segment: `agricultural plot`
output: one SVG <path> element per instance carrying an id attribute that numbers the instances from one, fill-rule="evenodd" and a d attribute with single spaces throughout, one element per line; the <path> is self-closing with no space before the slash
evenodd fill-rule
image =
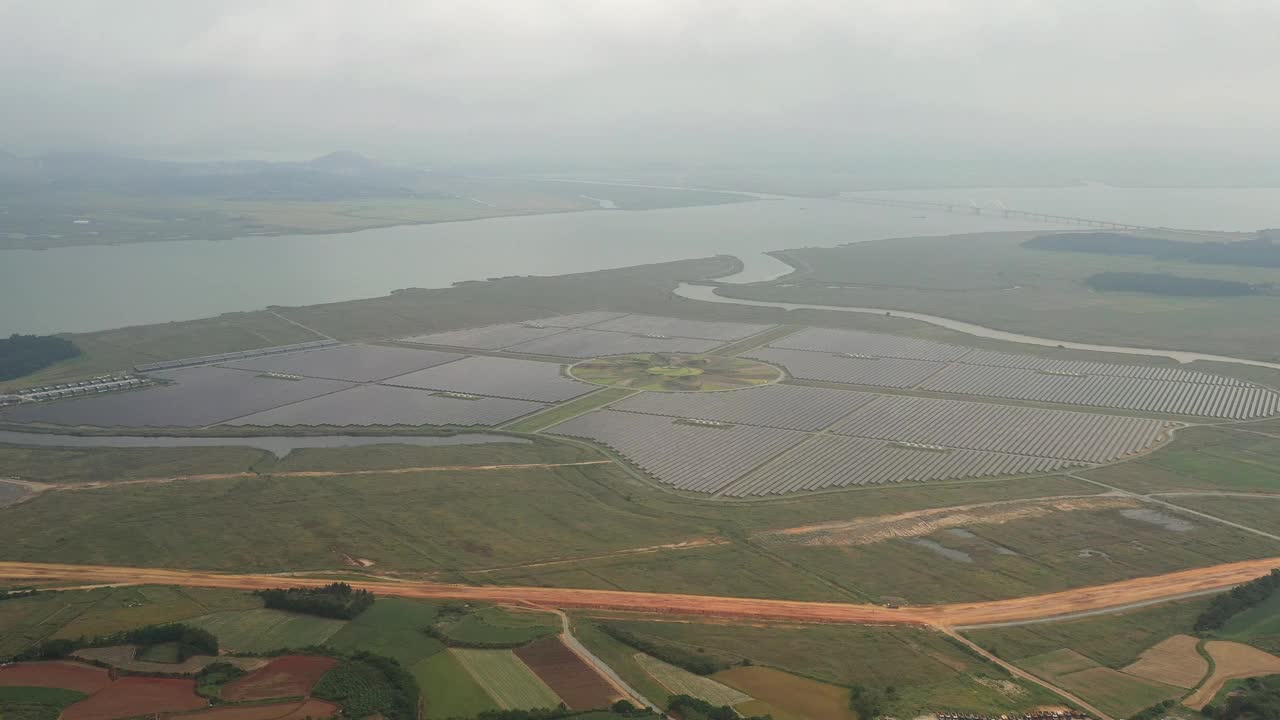
<path id="1" fill-rule="evenodd" d="M 768 385 L 746 391 L 694 394 L 642 393 L 613 404 L 612 410 L 680 418 L 694 418 L 713 421 L 804 431 L 814 431 L 824 429 L 848 413 L 873 401 L 880 396 L 864 393 L 789 385 Z"/>
<path id="2" fill-rule="evenodd" d="M 720 490 L 784 450 L 798 443 L 807 436 L 791 431 L 740 425 L 714 427 L 685 423 L 665 417 L 603 410 L 589 413 L 552 427 L 547 433 L 593 440 L 609 447 L 661 482 L 682 490 L 710 493 Z"/>
<path id="3" fill-rule="evenodd" d="M 450 651 L 473 678 L 493 699 L 503 709 L 555 708 L 562 701 L 535 673 L 509 650 L 476 650 L 455 648 Z"/>
<path id="4" fill-rule="evenodd" d="M 846 355 L 765 347 L 745 353 L 741 356 L 783 366 L 792 377 L 799 379 L 901 389 L 916 387 L 946 367 L 943 363 L 922 360 L 870 357 L 858 357 Z"/>
<path id="5" fill-rule="evenodd" d="M 547 405 L 528 401 L 487 397 L 456 397 L 424 390 L 397 388 L 380 385 L 360 385 L 344 391 L 241 417 L 226 424 L 248 426 L 380 426 L 407 425 L 495 426 L 544 409 Z"/>
<path id="6" fill-rule="evenodd" d="M 710 339 L 725 342 L 739 340 L 768 330 L 775 326 L 768 325 L 728 322 L 711 322 L 642 315 L 628 315 L 591 325 L 591 329 L 635 334 Z"/>
<path id="7" fill-rule="evenodd" d="M 760 496 L 838 487 L 873 485 L 892 482 L 966 479 L 993 476 L 1014 476 L 1049 472 L 1072 465 L 1071 461 L 968 450 L 923 446 L 915 447 L 878 440 L 818 435 L 807 442 L 794 448 L 729 488 L 725 493 L 732 497 Z"/>
<path id="8" fill-rule="evenodd" d="M 739 704 L 738 711 L 745 715 L 777 713 L 781 718 L 804 718 L 812 720 L 857 720 L 857 715 L 850 707 L 850 689 L 819 682 L 769 667 L 751 666 L 735 668 L 717 673 L 712 677 L 732 687 L 750 693 L 750 699 Z"/>
<path id="9" fill-rule="evenodd" d="M 496 350 L 564 332 L 565 328 L 541 326 L 536 323 L 506 323 L 500 324 L 400 338 L 402 342 L 491 350 Z"/>
<path id="10" fill-rule="evenodd" d="M 855 409 L 852 414 L 831 428 L 831 432 L 843 435 L 1099 463 L 1113 461 L 1153 446 L 1167 431 L 1167 424 L 1158 420 L 957 401 L 884 395 Z M 629 401 L 614 406 L 624 410 Z"/>
<path id="11" fill-rule="evenodd" d="M 224 649 L 248 653 L 263 653 L 290 648 L 297 648 L 323 644 L 338 632 L 346 625 L 346 621 L 299 614 L 264 608 L 251 610 L 219 612 L 188 620 L 188 624 L 205 629 L 216 636 Z"/>
<path id="12" fill-rule="evenodd" d="M 770 343 L 769 347 L 776 348 L 881 357 L 949 362 L 960 358 L 970 352 L 971 348 L 919 339 L 849 330 L 841 330 L 821 328 L 809 328 Z"/>
<path id="13" fill-rule="evenodd" d="M 436 620 L 437 608 L 433 603 L 381 596 L 371 607 L 349 622 L 324 642 L 331 647 L 349 651 L 366 651 L 394 658 L 407 668 L 430 656 L 441 653 L 443 644 L 421 631 Z"/>
<path id="14" fill-rule="evenodd" d="M 272 659 L 268 664 L 224 686 L 220 694 L 223 699 L 230 701 L 263 700 L 307 695 L 326 673 L 339 665 L 338 661 L 332 657 L 303 655 L 287 655 Z"/>
<path id="15" fill-rule="evenodd" d="M 1260 387 L 1220 385 L 1097 375 L 1067 375 L 1038 370 L 967 365 L 951 365 L 922 383 L 922 389 L 940 392 L 1008 398 L 1033 401 L 1229 419 L 1245 419 L 1276 414 L 1280 409 L 1280 394 Z"/>
<path id="16" fill-rule="evenodd" d="M 221 363 L 224 367 L 268 373 L 277 373 L 354 382 L 373 382 L 458 360 L 466 356 L 458 354 L 411 348 L 354 344 L 328 347 L 285 354 L 261 356 Z"/>
<path id="17" fill-rule="evenodd" d="M 1209 670 L 1209 662 L 1197 652 L 1198 638 L 1181 634 L 1169 637 L 1143 652 L 1138 660 L 1123 668 L 1123 672 L 1144 679 L 1186 689 L 1196 686 Z"/>
<path id="18" fill-rule="evenodd" d="M 566 377 L 559 365 L 552 363 L 492 357 L 467 357 L 469 358 L 396 377 L 387 383 L 395 386 L 482 395 L 522 400 L 545 402 L 557 402 L 569 400 L 595 390 L 592 385 Z"/>
<path id="19" fill-rule="evenodd" d="M 83 693 L 92 694 L 108 686 L 112 681 L 110 674 L 106 669 L 73 662 L 62 661 L 10 663 L 0 666 L 0 687 L 24 687 L 61 688 Z"/>
<path id="20" fill-rule="evenodd" d="M 174 679 L 130 676 L 120 678 L 88 698 L 67 708 L 61 715 L 62 720 L 109 720 L 162 713 L 194 710 L 207 707 L 209 701 L 195 694 L 195 681 L 190 679 Z"/>
<path id="21" fill-rule="evenodd" d="M 349 388 L 352 384 L 339 381 L 306 378 L 298 380 L 262 377 L 244 371 L 208 366 L 203 366 L 154 373 L 153 378 L 168 381 L 172 384 L 151 386 L 144 390 L 23 406 L 3 414 L 6 419 L 23 422 L 39 422 L 66 425 L 85 425 L 105 427 L 196 427 L 209 425 Z"/>
<path id="22" fill-rule="evenodd" d="M 1089 658 L 1069 650 L 1060 650 L 1021 660 L 1015 664 L 1043 679 L 1080 696 L 1106 712 L 1124 717 L 1162 701 L 1182 695 L 1180 690 L 1172 686 L 1141 679 L 1117 670 L 1099 665 Z"/>
<path id="23" fill-rule="evenodd" d="M 568 648 L 559 636 L 545 638 L 517 649 L 513 652 L 522 661 L 572 709 L 593 709 L 609 707 L 615 700 L 622 698 L 622 694 L 604 679 L 580 657 Z"/>
<path id="24" fill-rule="evenodd" d="M 1229 680 L 1276 674 L 1280 674 L 1280 657 L 1271 654 L 1250 646 L 1234 642 L 1214 640 L 1205 643 L 1205 649 L 1214 660 L 1214 666 L 1212 674 L 1195 692 L 1183 701 L 1186 706 L 1195 709 L 1200 709 L 1213 699 Z"/>
<path id="25" fill-rule="evenodd" d="M 411 669 L 421 691 L 424 705 L 424 717 L 433 720 L 445 720 L 449 718 L 468 718 L 477 716 L 482 712 L 499 709 L 496 704 L 460 663 L 453 653 L 445 651 L 437 653 L 413 665 Z"/>
<path id="26" fill-rule="evenodd" d="M 506 349 L 512 352 L 559 357 L 584 358 L 652 352 L 687 353 L 703 353 L 722 345 L 720 340 L 677 337 L 650 337 L 645 335 L 603 331 L 592 329 L 570 329 L 558 334 L 512 346 Z"/>
<path id="27" fill-rule="evenodd" d="M 644 653 L 635 653 L 634 658 L 643 670 L 672 695 L 682 694 L 698 698 L 717 706 L 729 705 L 731 706 L 750 701 L 751 697 L 742 692 L 704 676 L 698 675 L 664 662 Z"/>

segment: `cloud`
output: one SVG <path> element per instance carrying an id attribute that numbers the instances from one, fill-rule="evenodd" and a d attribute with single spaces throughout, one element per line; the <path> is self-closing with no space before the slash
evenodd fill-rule
<path id="1" fill-rule="evenodd" d="M 1280 3 L 1221 0 L 1004 0 L 513 0 L 429 1 L 239 0 L 0 0 L 0 97 L 6 98 L 0 131 L 16 149 L 83 144 L 317 151 L 334 147 L 401 147 L 420 156 L 480 157 L 604 147 L 642 157 L 723 146 L 725 153 L 803 147 L 836 149 L 961 144 L 977 147 L 1170 148 L 1191 143 L 1243 152 L 1273 143 L 1270 130 L 1280 124 L 1280 70 L 1274 41 Z"/>

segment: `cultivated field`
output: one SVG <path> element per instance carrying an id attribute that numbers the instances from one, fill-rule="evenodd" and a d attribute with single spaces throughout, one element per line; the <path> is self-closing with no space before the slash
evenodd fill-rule
<path id="1" fill-rule="evenodd" d="M 535 673 L 509 650 L 476 650 L 455 648 L 450 650 L 466 670 L 500 707 L 510 709 L 554 708 L 562 701 Z"/>
<path id="2" fill-rule="evenodd" d="M 751 697 L 740 691 L 704 676 L 698 675 L 664 662 L 644 653 L 635 653 L 634 658 L 644 671 L 672 695 L 683 694 L 698 698 L 717 706 L 729 705 L 733 706 L 752 700 Z"/>
<path id="3" fill-rule="evenodd" d="M 323 644 L 347 625 L 345 621 L 292 613 L 273 609 L 257 608 L 252 610 L 226 611 L 193 618 L 188 623 L 207 630 L 217 636 L 221 646 L 228 650 L 247 653 L 264 653 L 282 649 L 297 648 Z"/>
<path id="4" fill-rule="evenodd" d="M 53 661 L 49 662 L 11 664 L 0 666 L 0 687 L 28 687 L 61 688 L 87 694 L 95 693 L 108 686 L 112 682 L 109 672 L 105 669 L 69 661 Z"/>
<path id="5" fill-rule="evenodd" d="M 624 696 L 581 658 L 567 647 L 558 636 L 544 638 L 514 650 L 515 655 L 529 667 L 571 709 L 605 708 Z"/>
<path id="6" fill-rule="evenodd" d="M 735 704 L 739 712 L 750 715 L 777 713 L 780 718 L 805 718 L 809 720 L 856 720 L 857 716 L 850 708 L 850 691 L 846 688 L 818 682 L 769 667 L 740 667 L 717 673 L 714 677 L 716 681 L 736 689 L 752 698 Z"/>
<path id="7" fill-rule="evenodd" d="M 1123 672 L 1141 678 L 1171 686 L 1189 689 L 1196 686 L 1209 670 L 1209 664 L 1196 650 L 1199 640 L 1193 636 L 1179 634 L 1169 637 L 1142 653 L 1138 661 L 1123 668 Z"/>
<path id="8" fill-rule="evenodd" d="M 340 664 L 334 658 L 319 656 L 289 655 L 274 658 L 264 666 L 224 686 L 219 695 L 225 700 L 235 702 L 307 695 L 326 673 Z"/>
<path id="9" fill-rule="evenodd" d="M 1197 690 L 1183 701 L 1186 706 L 1195 709 L 1200 709 L 1214 698 L 1228 680 L 1240 678 L 1276 674 L 1280 674 L 1280 657 L 1270 654 L 1249 646 L 1234 642 L 1211 640 L 1205 644 L 1205 648 L 1214 661 L 1213 673 Z"/>
<path id="10" fill-rule="evenodd" d="M 463 717 L 473 717 L 484 711 L 495 710 L 499 707 L 488 694 L 459 662 L 456 655 L 448 651 L 441 651 L 414 664 L 411 669 L 423 695 L 425 717 L 435 720 Z"/>
<path id="11" fill-rule="evenodd" d="M 107 687 L 94 693 L 88 698 L 67 708 L 60 716 L 65 720 L 111 720 L 159 713 L 188 711 L 207 707 L 209 701 L 195 694 L 195 680 L 127 676 L 114 681 Z"/>

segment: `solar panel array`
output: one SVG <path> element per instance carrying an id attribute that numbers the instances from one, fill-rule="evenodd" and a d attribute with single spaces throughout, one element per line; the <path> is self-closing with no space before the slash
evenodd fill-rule
<path id="1" fill-rule="evenodd" d="M 693 354 L 704 353 L 722 344 L 717 340 L 676 337 L 649 337 L 616 332 L 606 332 L 587 329 L 571 329 L 555 335 L 512 346 L 507 349 L 513 352 L 571 358 L 590 358 L 602 356 L 652 352 L 686 353 Z"/>
<path id="2" fill-rule="evenodd" d="M 736 341 L 765 331 L 775 326 L 768 325 L 728 322 L 711 322 L 642 315 L 628 315 L 592 325 L 590 329 L 616 332 L 710 339 L 725 341 Z"/>
<path id="3" fill-rule="evenodd" d="M 687 424 L 667 417 L 601 410 L 566 421 L 548 430 L 551 434 L 592 440 L 607 446 L 659 481 L 678 489 L 706 493 L 714 493 L 744 476 L 756 467 L 805 438 L 805 434 L 784 430 L 741 425 L 714 427 Z"/>
<path id="4" fill-rule="evenodd" d="M 900 358 L 946 362 L 955 360 L 969 352 L 971 348 L 919 339 L 868 332 L 819 328 L 808 328 L 770 343 L 770 347 L 833 353 L 848 353 L 890 358 Z"/>
<path id="5" fill-rule="evenodd" d="M 1071 461 L 959 449 L 940 450 L 922 447 L 906 447 L 885 441 L 815 434 L 810 441 L 782 455 L 775 461 L 725 490 L 725 495 L 736 497 L 772 495 L 841 487 L 882 484 L 892 482 L 954 480 L 994 476 L 1011 476 L 1051 472 L 1075 464 Z"/>
<path id="6" fill-rule="evenodd" d="M 1272 415 L 1280 410 L 1280 395 L 1263 388 L 1177 382 L 1110 376 L 1075 376 L 1048 374 L 1044 371 L 984 366 L 952 365 L 923 383 L 921 389 L 942 392 L 1164 413 L 1235 419 L 1243 419 Z"/>
<path id="7" fill-rule="evenodd" d="M 220 363 L 226 367 L 263 372 L 270 372 L 360 382 L 372 382 L 462 359 L 465 355 L 421 349 L 354 344 L 276 355 L 257 357 Z"/>
<path id="8" fill-rule="evenodd" d="M 227 420 L 351 387 L 351 383 L 311 378 L 292 380 L 260 377 L 249 372 L 212 366 L 202 366 L 153 373 L 154 378 L 168 380 L 173 384 L 155 385 L 140 391 L 87 397 L 20 407 L 6 413 L 7 418 L 18 421 L 108 427 L 197 427 L 221 423 Z"/>
<path id="9" fill-rule="evenodd" d="M 878 396 L 874 402 L 865 404 L 831 428 L 830 432 L 843 435 L 1091 462 L 1110 462 L 1151 447 L 1164 436 L 1168 424 L 1159 420 L 980 403 L 899 396 Z"/>
<path id="10" fill-rule="evenodd" d="M 902 389 L 916 387 L 946 366 L 941 363 L 920 360 L 873 357 L 860 358 L 822 352 L 781 349 L 765 347 L 743 353 L 742 357 L 760 360 L 782 366 L 792 377 L 800 379 Z"/>
<path id="11" fill-rule="evenodd" d="M 268 410 L 234 420 L 227 424 L 242 426 L 381 426 L 404 425 L 495 426 L 546 408 L 543 404 L 513 399 L 482 397 L 467 399 L 442 395 L 434 392 L 376 385 L 362 385 L 339 392 Z"/>
<path id="12" fill-rule="evenodd" d="M 149 363 L 134 366 L 135 372 L 148 372 L 200 365 L 235 359 L 291 352 L 335 345 L 339 344 L 337 340 L 327 339 L 297 344 L 271 347 L 227 353 Z"/>
<path id="13" fill-rule="evenodd" d="M 571 399 L 595 390 L 598 386 L 565 377 L 559 364 L 516 359 L 476 356 L 399 376 L 385 382 L 398 386 L 476 394 L 544 402 L 557 402 Z"/>
<path id="14" fill-rule="evenodd" d="M 565 331 L 563 327 L 544 327 L 515 323 L 506 323 L 402 338 L 403 342 L 492 350 L 496 350 Z"/>
<path id="15" fill-rule="evenodd" d="M 648 392 L 637 394 L 610 405 L 611 410 L 684 418 L 691 418 L 804 431 L 816 431 L 826 428 L 846 414 L 880 397 L 872 394 L 789 385 L 767 385 L 760 387 L 733 391 L 704 393 L 668 393 Z"/>
<path id="16" fill-rule="evenodd" d="M 1061 360 L 1030 355 L 1021 355 L 988 351 L 975 350 L 962 359 L 963 364 L 1040 370 L 1055 373 L 1115 376 L 1181 382 L 1236 386 L 1251 386 L 1251 384 L 1238 379 L 1214 374 L 1171 367 L 1152 366 Z"/>
<path id="17" fill-rule="evenodd" d="M 1179 368 L 1061 360 L 1035 356 L 973 350 L 956 345 L 864 332 L 809 328 L 742 355 L 783 366 L 793 378 L 891 388 L 912 389 L 1116 409 L 1230 419 L 1248 419 L 1280 413 L 1280 394 L 1240 380 Z"/>

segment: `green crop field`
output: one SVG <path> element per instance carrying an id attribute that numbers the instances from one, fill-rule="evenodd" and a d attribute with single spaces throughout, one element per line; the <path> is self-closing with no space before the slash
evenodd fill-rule
<path id="1" fill-rule="evenodd" d="M 668 690 L 653 679 L 636 660 L 636 650 L 612 637 L 602 630 L 597 622 L 584 614 L 572 613 L 570 617 L 574 636 L 597 657 L 612 669 L 630 686 L 650 701 L 656 703 L 663 703 L 669 694 Z"/>
<path id="2" fill-rule="evenodd" d="M 534 640 L 560 631 L 560 620 L 553 614 L 542 612 L 518 612 L 490 606 L 473 610 L 460 617 L 440 624 L 437 629 L 451 642 L 465 646 L 469 644 L 513 647 L 526 644 Z"/>
<path id="3" fill-rule="evenodd" d="M 407 668 L 443 650 L 442 643 L 423 632 L 436 620 L 437 604 L 399 598 L 378 598 L 374 605 L 346 624 L 328 638 L 327 644 L 335 648 L 352 651 L 363 650 L 394 658 Z"/>
<path id="4" fill-rule="evenodd" d="M 424 716 L 432 720 L 445 720 L 449 718 L 474 717 L 483 711 L 498 710 L 498 706 L 461 664 L 453 653 L 444 650 L 414 664 L 411 669 L 422 693 L 424 708 Z"/>
<path id="5" fill-rule="evenodd" d="M 249 610 L 225 611 L 211 614 L 192 619 L 189 623 L 215 634 L 223 648 L 236 651 L 258 653 L 323 644 L 346 625 L 347 621 L 337 620 L 262 608 Z"/>
<path id="6" fill-rule="evenodd" d="M 1074 651 L 1099 665 L 1119 669 L 1135 661 L 1143 651 L 1172 635 L 1191 631 L 1196 618 L 1211 601 L 1207 598 L 1198 598 L 1113 614 L 1067 621 L 965 631 L 965 636 L 1002 658 L 1013 662 L 1063 649 Z"/>
<path id="7" fill-rule="evenodd" d="M 643 653 L 637 653 L 633 656 L 644 671 L 672 695 L 687 695 L 701 699 L 716 706 L 736 705 L 753 699 L 740 691 L 708 678 L 669 664 Z"/>
<path id="8" fill-rule="evenodd" d="M 475 650 L 456 648 L 449 651 L 494 700 L 500 707 L 514 709 L 553 708 L 560 704 L 560 698 L 511 652 L 506 650 Z"/>
<path id="9" fill-rule="evenodd" d="M 1251 644 L 1274 654 L 1280 654 L 1280 593 L 1273 593 L 1269 599 L 1257 606 L 1248 609 L 1232 617 L 1221 630 L 1214 634 L 1223 638 Z"/>
<path id="10" fill-rule="evenodd" d="M 65 708 L 89 696 L 83 693 L 59 688 L 25 687 L 10 687 L 0 686 L 0 717 L 4 720 L 57 720 Z"/>

